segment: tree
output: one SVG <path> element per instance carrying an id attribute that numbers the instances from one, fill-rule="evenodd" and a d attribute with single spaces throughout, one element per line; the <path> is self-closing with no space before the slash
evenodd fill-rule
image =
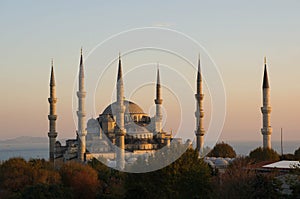
<path id="1" fill-rule="evenodd" d="M 295 160 L 296 159 L 294 154 L 289 154 L 291 153 L 287 154 L 282 154 L 284 155 L 280 156 L 280 160 Z"/>
<path id="2" fill-rule="evenodd" d="M 125 173 L 113 169 L 107 166 L 100 161 L 95 158 L 94 158 L 88 162 L 88 165 L 98 172 L 98 179 L 101 185 L 101 186 L 98 191 L 99 193 L 99 197 L 102 198 L 121 198 L 121 196 L 124 196 L 125 192 L 124 187 L 124 183 Z"/>
<path id="3" fill-rule="evenodd" d="M 61 182 L 61 178 L 59 173 L 53 166 L 49 161 L 45 161 L 44 159 L 30 159 L 28 163 L 33 170 L 33 180 L 34 180 L 33 184 L 48 184 L 46 185 L 55 184 L 60 184 Z"/>
<path id="4" fill-rule="evenodd" d="M 56 184 L 49 185 L 47 184 L 34 184 L 36 185 L 27 186 L 22 193 L 22 199 L 37 199 L 35 198 L 42 199 L 54 198 L 57 199 L 66 199 L 64 198 L 73 199 L 71 191 L 72 190 L 64 188 L 62 185 Z"/>
<path id="5" fill-rule="evenodd" d="M 300 146 L 296 151 L 295 149 L 294 156 L 295 154 L 295 159 L 298 160 L 300 160 Z"/>
<path id="6" fill-rule="evenodd" d="M 257 162 L 268 161 L 278 161 L 280 158 L 278 154 L 275 150 L 267 148 L 257 147 L 259 148 L 257 148 L 250 152 L 249 157 L 257 163 Z"/>
<path id="7" fill-rule="evenodd" d="M 62 180 L 63 185 L 68 188 L 70 188 L 73 193 L 74 198 L 91 198 L 91 199 L 96 197 L 98 189 L 100 188 L 100 185 L 98 179 L 97 172 L 92 168 L 90 166 L 75 162 L 67 162 L 61 167 L 60 172 Z"/>
<path id="8" fill-rule="evenodd" d="M 42 186 L 54 185 L 55 184 L 60 184 L 61 182 L 59 173 L 53 168 L 49 162 L 42 159 L 33 159 L 28 162 L 21 158 L 12 158 L 0 164 L 0 198 L 9 198 L 20 197 L 25 189 L 26 191 L 28 187 L 36 186 L 38 184 L 42 184 Z"/>
<path id="9" fill-rule="evenodd" d="M 221 143 L 217 143 L 214 147 L 208 154 L 207 156 L 210 157 L 217 157 L 230 158 L 234 158 L 236 157 L 236 153 L 233 148 L 233 147 L 226 143 L 222 142 Z"/>
<path id="10" fill-rule="evenodd" d="M 34 181 L 33 172 L 34 174 L 34 172 L 31 166 L 22 158 L 11 158 L 3 163 L 0 168 L 0 185 L 1 189 L 9 195 L 15 193 L 15 194 L 19 193 L 23 190 L 26 185 L 32 185 Z"/>
<path id="11" fill-rule="evenodd" d="M 126 198 L 135 198 L 143 196 L 143 198 L 210 198 L 213 193 L 212 189 L 211 176 L 211 171 L 208 166 L 203 160 L 198 158 L 198 152 L 192 149 L 188 149 L 179 159 L 172 163 L 168 166 L 161 169 L 153 172 L 143 173 L 131 173 L 127 174 L 125 183 L 126 191 Z M 149 163 L 151 165 L 151 158 Z"/>
<path id="12" fill-rule="evenodd" d="M 219 198 L 231 199 L 240 198 L 280 198 L 280 189 L 281 185 L 272 173 L 261 174 L 254 171 L 250 166 L 252 162 L 247 158 L 237 158 L 233 163 L 228 166 L 224 174 L 219 175 L 219 183 L 215 186 L 219 188 L 218 192 L 219 194 Z"/>

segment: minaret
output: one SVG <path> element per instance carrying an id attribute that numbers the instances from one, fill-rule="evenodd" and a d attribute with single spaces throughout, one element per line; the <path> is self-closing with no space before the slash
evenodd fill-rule
<path id="1" fill-rule="evenodd" d="M 84 68 L 83 63 L 82 48 L 81 50 L 80 62 L 79 71 L 79 89 L 77 93 L 78 101 L 78 109 L 77 113 L 78 119 L 78 128 L 77 132 L 78 146 L 79 146 L 78 151 L 78 160 L 82 162 L 86 161 L 85 160 L 86 144 L 86 133 L 87 135 L 86 128 L 86 121 L 85 116 L 86 118 L 85 105 L 85 99 L 86 93 L 84 87 Z"/>
<path id="2" fill-rule="evenodd" d="M 126 131 L 124 127 L 124 115 L 125 111 L 124 98 L 124 90 L 122 73 L 121 58 L 119 54 L 118 76 L 117 74 L 117 97 L 116 118 L 116 125 L 115 129 L 116 141 L 117 148 L 116 146 L 116 163 L 117 169 L 121 169 L 121 170 L 125 168 L 125 137 Z"/>
<path id="3" fill-rule="evenodd" d="M 55 144 L 57 135 L 56 128 L 56 121 L 57 117 L 56 112 L 56 104 L 57 100 L 56 95 L 55 81 L 53 65 L 53 60 L 52 60 L 51 64 L 51 68 L 50 87 L 50 96 L 48 99 L 48 101 L 50 105 L 50 112 L 48 116 L 49 122 L 49 130 L 48 134 L 49 140 L 49 158 L 50 162 L 54 162 Z"/>
<path id="4" fill-rule="evenodd" d="M 202 79 L 200 63 L 200 56 L 199 54 L 198 63 L 197 82 L 196 86 L 197 88 L 197 93 L 195 94 L 196 102 L 196 110 L 195 114 L 196 120 L 196 132 L 195 130 L 196 138 L 196 150 L 200 152 L 201 154 L 203 151 L 204 141 L 204 137 L 205 131 L 203 127 L 204 121 L 203 122 L 204 118 L 203 103 L 204 96 L 202 88 Z"/>
<path id="5" fill-rule="evenodd" d="M 157 65 L 157 75 L 156 92 L 156 99 L 154 101 L 156 105 L 156 109 L 155 122 L 155 133 L 161 133 L 162 129 L 162 110 L 161 108 L 163 99 L 162 101 L 161 96 L 161 89 L 160 78 L 159 69 L 159 65 Z"/>
<path id="6" fill-rule="evenodd" d="M 263 85 L 262 84 L 263 91 L 263 107 L 261 107 L 261 111 L 263 116 L 263 127 L 261 130 L 263 137 L 263 148 L 267 148 L 271 149 L 271 138 L 272 130 L 270 122 L 270 115 L 271 111 L 270 100 L 270 90 L 267 71 L 266 56 L 264 59 L 264 68 Z"/>

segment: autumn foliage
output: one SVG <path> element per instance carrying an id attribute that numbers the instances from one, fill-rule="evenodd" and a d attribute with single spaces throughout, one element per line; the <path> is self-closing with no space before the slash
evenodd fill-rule
<path id="1" fill-rule="evenodd" d="M 84 164 L 76 162 L 70 162 L 54 165 L 45 160 L 35 159 L 27 161 L 21 158 L 12 158 L 4 162 L 0 163 L 0 198 L 45 199 L 49 198 L 58 199 L 78 199 L 109 198 L 111 199 L 124 198 L 128 199 L 133 198 L 284 198 L 287 196 L 281 194 L 281 186 L 276 177 L 276 173 L 264 173 L 258 172 L 254 169 L 253 165 L 265 158 L 278 159 L 278 154 L 272 150 L 265 151 L 260 148 L 256 149 L 250 153 L 249 157 L 240 157 L 231 162 L 224 172 L 217 172 L 206 163 L 198 156 L 198 152 L 190 148 L 184 152 L 182 156 L 168 166 L 156 171 L 145 173 L 124 173 L 108 167 L 96 159 L 92 159 L 88 163 Z M 167 151 L 163 154 L 154 156 L 148 159 L 148 164 L 154 164 L 161 161 L 168 161 L 168 158 L 172 157 L 172 152 Z M 298 198 L 300 191 L 300 183 L 292 183 L 291 189 L 293 190 L 291 197 Z M 226 149 L 225 154 L 234 154 L 231 147 L 220 143 L 215 149 L 220 152 L 220 149 Z M 296 174 L 300 176 L 299 170 L 296 170 Z"/>

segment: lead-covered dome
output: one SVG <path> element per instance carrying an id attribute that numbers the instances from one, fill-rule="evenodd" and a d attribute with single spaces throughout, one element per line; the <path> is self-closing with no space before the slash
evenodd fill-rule
<path id="1" fill-rule="evenodd" d="M 124 100 L 125 109 L 125 113 L 136 114 L 144 114 L 144 112 L 141 107 L 140 107 L 136 104 L 133 102 L 126 100 Z M 109 115 L 107 114 L 111 115 L 116 114 L 117 102 L 115 102 L 111 104 L 106 107 L 102 114 Z"/>

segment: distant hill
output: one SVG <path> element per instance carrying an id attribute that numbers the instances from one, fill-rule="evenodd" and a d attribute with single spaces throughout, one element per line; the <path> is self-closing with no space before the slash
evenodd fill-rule
<path id="1" fill-rule="evenodd" d="M 48 143 L 48 138 L 46 137 L 39 137 L 23 136 L 19 136 L 21 137 L 17 137 L 12 139 L 2 140 L 0 140 L 0 143 L 5 144 L 28 144 L 33 143 L 31 144 L 38 143 Z"/>

